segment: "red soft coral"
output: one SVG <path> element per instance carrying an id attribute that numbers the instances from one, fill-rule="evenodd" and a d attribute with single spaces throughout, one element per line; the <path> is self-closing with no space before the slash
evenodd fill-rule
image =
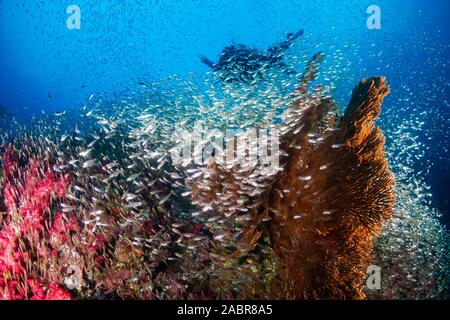
<path id="1" fill-rule="evenodd" d="M 30 298 L 30 300 L 73 300 L 72 296 L 67 292 L 59 287 L 58 284 L 50 283 L 47 289 L 42 284 L 35 280 L 30 280 L 27 282 L 30 290 L 33 294 Z"/>
<path id="2" fill-rule="evenodd" d="M 80 227 L 77 220 L 73 215 L 67 218 L 59 211 L 55 216 L 53 223 L 53 225 L 49 230 L 50 235 L 52 238 L 52 242 L 55 240 L 59 242 L 64 242 L 68 240 L 70 232 L 76 232 L 80 231 Z"/>
<path id="3" fill-rule="evenodd" d="M 44 284 L 40 279 L 33 279 L 28 267 L 32 264 L 28 247 L 34 247 L 41 257 L 52 251 L 47 245 L 49 237 L 54 236 L 60 237 L 64 241 L 68 232 L 77 230 L 78 225 L 74 216 L 67 221 L 61 220 L 61 214 L 57 214 L 52 228 L 46 233 L 46 222 L 52 226 L 50 214 L 53 198 L 60 199 L 64 197 L 70 181 L 67 176 L 57 175 L 46 164 L 33 159 L 26 165 L 20 167 L 18 154 L 12 148 L 8 146 L 3 157 L 3 168 L 5 180 L 4 187 L 4 199 L 7 210 L 8 218 L 2 221 L 3 227 L 0 231 L 0 299 L 70 299 L 71 295 L 55 283 Z"/>

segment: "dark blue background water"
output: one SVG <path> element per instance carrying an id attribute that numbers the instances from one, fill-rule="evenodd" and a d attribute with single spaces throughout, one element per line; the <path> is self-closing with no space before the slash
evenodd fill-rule
<path id="1" fill-rule="evenodd" d="M 448 147 L 449 129 L 450 70 L 449 25 L 450 2 L 445 0 L 373 0 L 367 1 L 241 0 L 117 1 L 102 1 L 82 0 L 60 1 L 0 0 L 0 103 L 19 118 L 43 111 L 50 112 L 83 105 L 91 93 L 100 92 L 116 93 L 138 81 L 158 79 L 165 75 L 176 73 L 186 76 L 191 72 L 206 72 L 207 68 L 198 61 L 198 54 L 204 54 L 216 60 L 222 48 L 233 41 L 252 45 L 263 49 L 286 37 L 287 32 L 295 32 L 301 28 L 305 29 L 305 41 L 298 44 L 297 49 L 312 46 L 320 39 L 326 54 L 331 54 L 337 49 L 343 50 L 346 59 L 351 60 L 352 66 L 345 74 L 336 94 L 339 103 L 345 104 L 352 88 L 360 78 L 370 75 L 386 74 L 393 91 L 384 104 L 385 115 L 396 115 L 391 121 L 400 125 L 410 117 L 419 115 L 424 124 L 417 138 L 427 144 L 426 158 L 416 164 L 417 170 L 429 169 L 425 178 L 432 188 L 434 204 L 449 217 L 449 190 L 447 186 L 450 176 Z M 369 30 L 366 26 L 366 8 L 372 4 L 379 5 L 382 13 L 381 30 Z M 66 8 L 73 3 L 81 8 L 81 30 L 69 30 L 66 26 Z"/>

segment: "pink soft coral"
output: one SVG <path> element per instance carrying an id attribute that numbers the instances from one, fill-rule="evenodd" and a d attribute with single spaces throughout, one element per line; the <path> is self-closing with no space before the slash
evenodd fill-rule
<path id="1" fill-rule="evenodd" d="M 67 232 L 77 229 L 77 223 L 72 218 L 64 222 L 59 212 L 56 216 L 52 224 L 51 219 L 51 210 L 53 199 L 60 199 L 64 197 L 69 184 L 69 177 L 55 174 L 46 164 L 33 159 L 26 165 L 20 167 L 18 154 L 9 146 L 3 157 L 3 167 L 5 180 L 4 187 L 4 199 L 7 210 L 7 217 L 3 222 L 4 226 L 0 231 L 0 299 L 72 299 L 71 295 L 55 283 L 46 283 L 40 279 L 36 279 L 29 273 L 32 257 L 30 257 L 32 250 L 24 249 L 35 246 L 40 256 L 46 256 L 47 251 L 51 253 L 51 249 L 45 244 L 49 243 L 47 238 L 56 237 L 63 241 L 67 239 Z M 46 232 L 46 224 L 53 226 Z"/>

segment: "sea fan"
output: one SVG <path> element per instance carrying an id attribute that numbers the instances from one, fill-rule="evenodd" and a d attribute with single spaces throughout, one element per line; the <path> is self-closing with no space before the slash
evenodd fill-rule
<path id="1" fill-rule="evenodd" d="M 364 298 L 364 285 L 367 267 L 370 263 L 373 237 L 379 233 L 382 225 L 391 217 L 394 202 L 393 177 L 389 170 L 383 149 L 384 139 L 381 132 L 373 123 L 380 113 L 381 103 L 384 97 L 389 91 L 384 78 L 365 79 L 356 87 L 349 105 L 343 117 L 338 120 L 335 115 L 337 107 L 331 99 L 322 97 L 319 88 L 313 95 L 308 95 L 308 86 L 315 78 L 321 54 L 317 54 L 309 63 L 297 89 L 293 104 L 282 116 L 284 120 L 279 128 L 281 143 L 279 153 L 281 157 L 280 168 L 272 172 L 257 166 L 228 163 L 224 164 L 214 159 L 204 169 L 201 175 L 196 173 L 192 182 L 193 202 L 207 211 L 218 212 L 217 223 L 210 228 L 216 245 L 212 248 L 221 266 L 218 271 L 228 270 L 230 265 L 236 268 L 242 268 L 238 261 L 248 258 L 258 261 L 254 256 L 267 251 L 267 236 L 270 240 L 272 268 L 276 268 L 276 278 L 272 273 L 273 283 L 267 279 L 253 287 L 263 288 L 272 285 L 271 297 L 290 299 Z M 230 283 L 242 282 L 239 272 L 231 275 Z"/>

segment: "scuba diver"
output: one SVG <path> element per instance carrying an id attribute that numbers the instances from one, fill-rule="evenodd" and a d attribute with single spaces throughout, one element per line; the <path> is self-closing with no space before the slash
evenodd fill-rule
<path id="1" fill-rule="evenodd" d="M 285 68 L 287 73 L 295 73 L 294 69 L 287 69 L 286 65 L 283 61 L 284 53 L 294 42 L 298 38 L 303 35 L 303 29 L 295 33 L 289 33 L 286 40 L 275 46 L 270 47 L 266 52 L 241 44 L 234 44 L 223 49 L 219 60 L 216 64 L 201 54 L 200 58 L 201 62 L 211 68 L 225 82 L 244 82 L 249 83 L 257 79 L 264 79 L 263 73 L 268 70 L 274 67 Z"/>

